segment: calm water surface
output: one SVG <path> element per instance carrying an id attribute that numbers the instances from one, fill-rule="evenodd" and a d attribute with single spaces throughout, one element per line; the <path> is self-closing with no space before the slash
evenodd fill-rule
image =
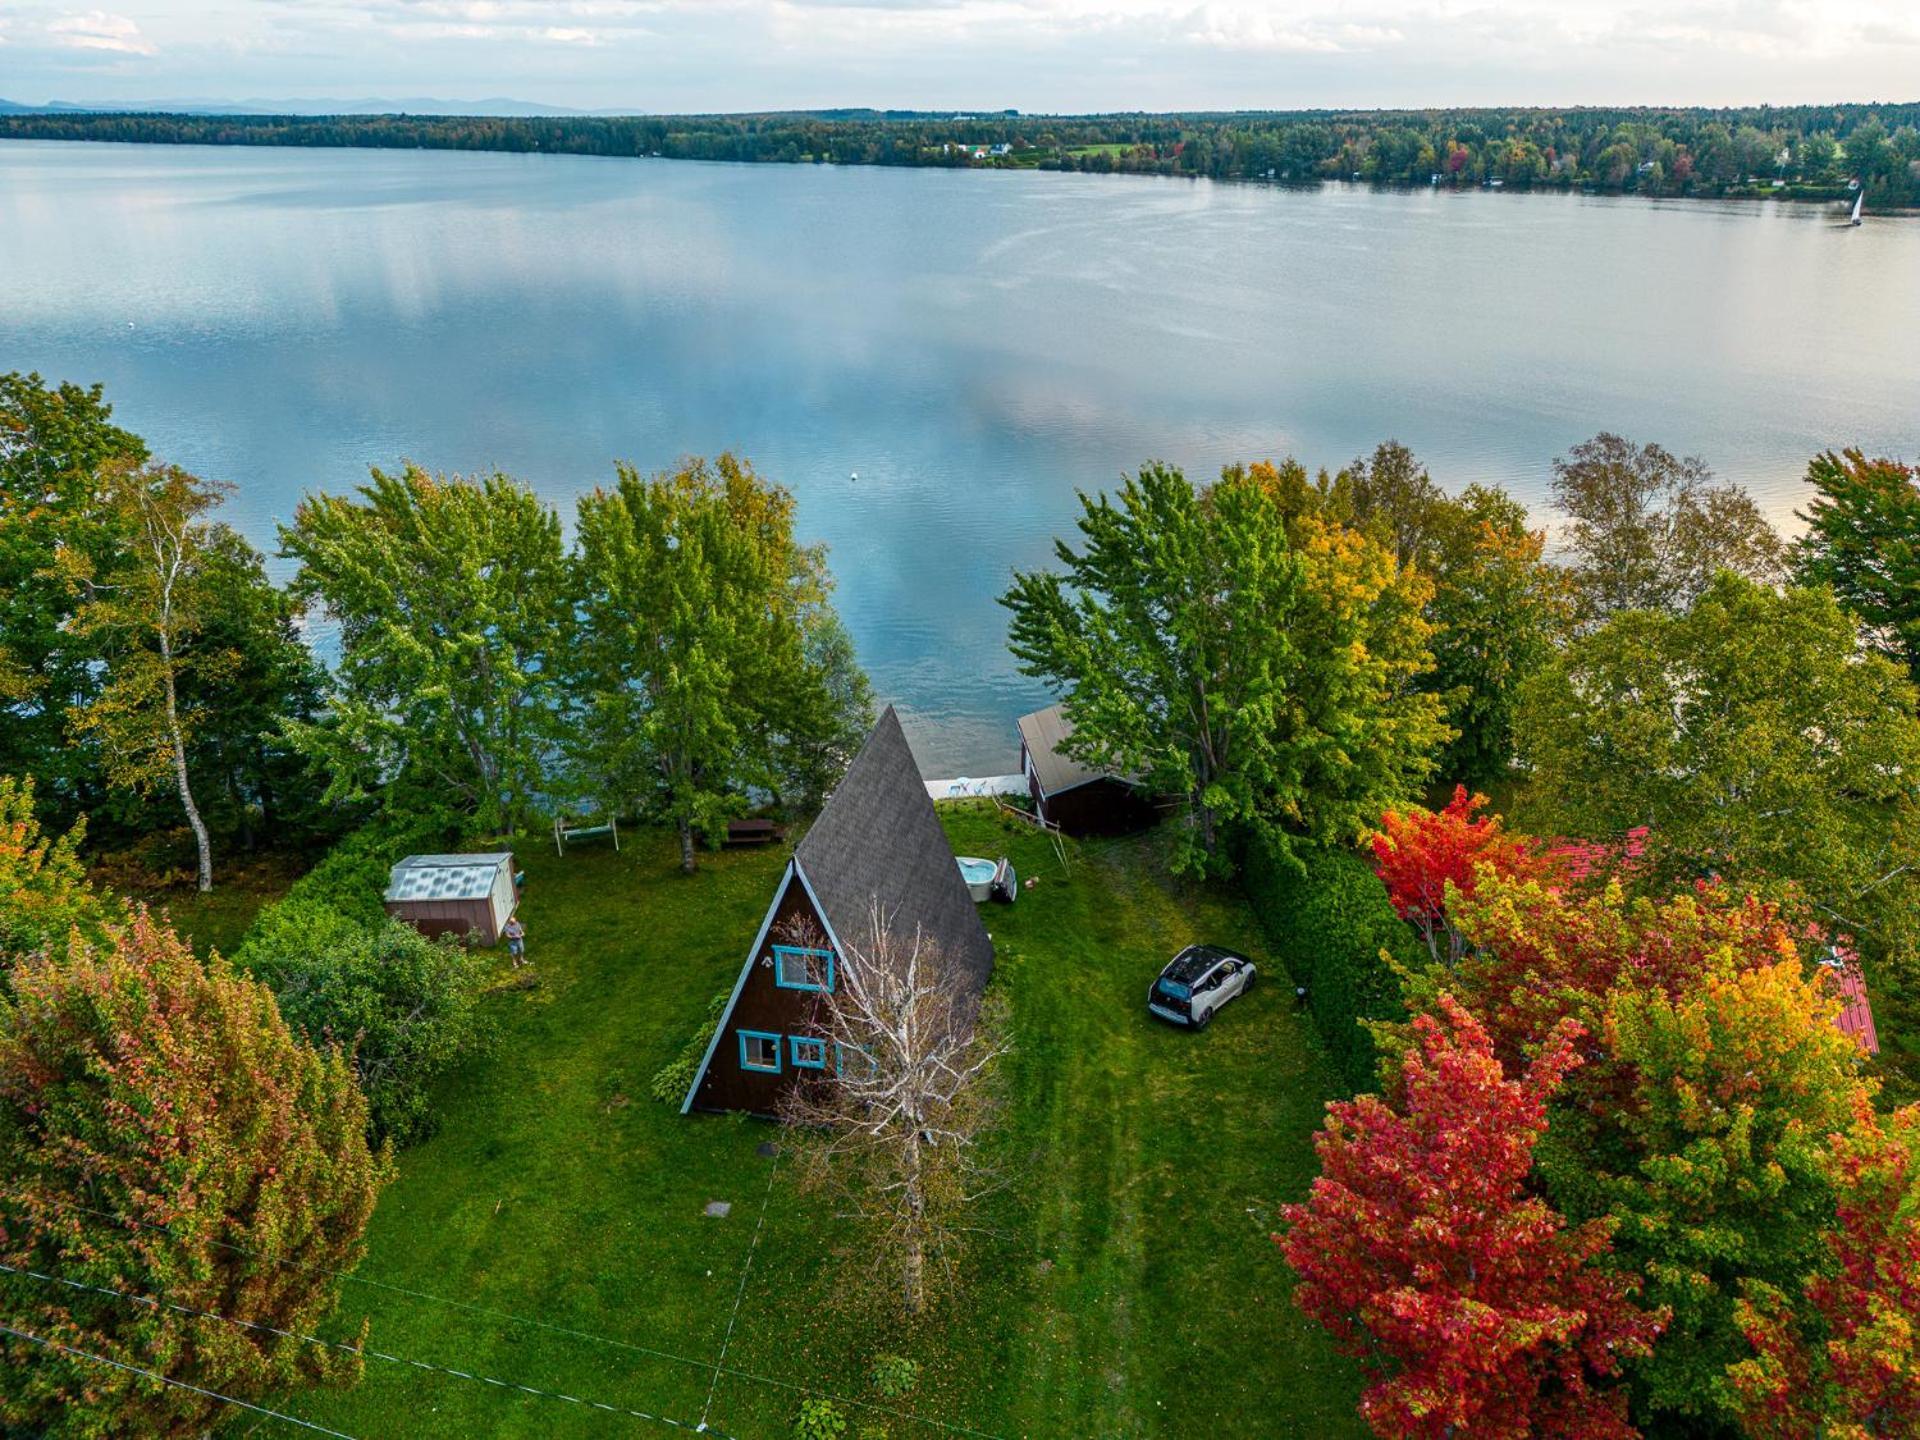
<path id="1" fill-rule="evenodd" d="M 1012 718 L 1045 696 L 1010 668 L 997 596 L 1013 568 L 1041 565 L 1075 513 L 1074 489 L 1106 487 L 1150 456 L 1206 475 L 1228 461 L 1288 454 L 1333 467 L 1390 435 L 1414 446 L 1448 488 L 1494 481 L 1539 504 L 1554 456 L 1602 427 L 1702 455 L 1789 521 L 1806 458 L 1830 444 L 1920 453 L 1920 220 L 1873 220 L 1851 232 L 1813 208 L 1545 196 L 1278 190 L 1139 178 L 755 166 L 421 152 L 255 150 L 0 142 L 0 366 L 106 384 L 120 417 L 168 458 L 239 485 L 228 516 L 265 549 L 304 491 L 345 489 L 404 456 L 436 470 L 508 469 L 560 504 L 611 477 L 616 458 L 650 469 L 731 446 L 798 493 L 803 534 L 830 545 L 841 607 L 881 695 L 900 704 L 928 773 L 983 774 L 1013 768 Z"/>

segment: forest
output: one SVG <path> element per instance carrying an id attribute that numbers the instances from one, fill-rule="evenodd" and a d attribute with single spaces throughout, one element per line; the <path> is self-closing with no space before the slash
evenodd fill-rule
<path id="1" fill-rule="evenodd" d="M 1307 183 L 1336 179 L 1387 185 L 1554 187 L 1661 195 L 1843 198 L 1857 180 L 1873 206 L 1920 204 L 1920 103 L 1786 107 L 1493 109 L 1050 115 L 843 111 L 713 115 L 530 117 L 380 115 L 320 117 L 106 113 L 0 114 L 0 138 L 199 144 L 442 149 L 759 162 L 1037 169 Z"/>

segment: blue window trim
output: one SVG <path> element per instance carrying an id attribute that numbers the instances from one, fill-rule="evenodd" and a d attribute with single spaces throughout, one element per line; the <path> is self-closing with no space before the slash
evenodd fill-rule
<path id="1" fill-rule="evenodd" d="M 777 1033 L 763 1032 L 743 1029 L 737 1032 L 741 1068 L 750 1072 L 778 1074 L 782 1072 L 781 1055 L 781 1041 L 783 1037 Z M 748 1042 L 751 1038 L 773 1041 L 774 1061 L 771 1066 L 752 1063 L 748 1057 Z"/>
<path id="2" fill-rule="evenodd" d="M 775 983 L 779 988 L 820 993 L 832 993 L 834 986 L 834 952 L 830 949 L 791 946 L 775 944 L 773 948 Z M 825 959 L 825 984 L 816 984 L 808 980 L 794 981 L 786 978 L 786 962 L 791 957 L 820 957 Z M 799 970 L 803 977 L 807 973 L 803 959 Z"/>
<path id="3" fill-rule="evenodd" d="M 826 1070 L 826 1042 L 822 1037 L 788 1036 L 789 1060 L 795 1069 Z M 817 1058 L 809 1060 L 802 1058 L 803 1047 L 810 1047 Z"/>
<path id="4" fill-rule="evenodd" d="M 871 1054 L 862 1047 L 849 1045 L 841 1042 L 835 1042 L 835 1074 L 841 1074 L 847 1071 L 847 1058 L 850 1053 L 860 1056 L 865 1062 L 870 1075 L 877 1072 L 877 1063 Z"/>

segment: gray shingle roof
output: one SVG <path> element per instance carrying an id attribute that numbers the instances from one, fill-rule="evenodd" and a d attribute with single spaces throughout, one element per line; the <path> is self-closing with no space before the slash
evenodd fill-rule
<path id="1" fill-rule="evenodd" d="M 870 913 L 876 900 L 897 926 L 920 929 L 961 971 L 973 990 L 983 989 L 993 969 L 993 949 L 893 709 L 888 706 L 794 853 L 833 931 L 844 944 L 861 945 L 870 933 Z"/>
<path id="2" fill-rule="evenodd" d="M 1061 705 L 1057 704 L 1021 717 L 1017 724 L 1043 794 L 1049 796 L 1107 776 L 1109 772 L 1101 771 L 1063 753 L 1060 747 L 1074 730 Z"/>

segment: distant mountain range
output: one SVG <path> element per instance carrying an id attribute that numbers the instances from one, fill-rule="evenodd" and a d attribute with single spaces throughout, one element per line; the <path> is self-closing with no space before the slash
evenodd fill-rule
<path id="1" fill-rule="evenodd" d="M 0 114 L 147 113 L 207 115 L 367 115 L 391 114 L 518 117 L 547 117 L 619 112 L 596 112 L 499 97 L 476 100 L 455 100 L 431 97 L 341 99 L 323 97 L 279 100 L 161 99 L 83 103 L 54 100 L 35 105 L 0 99 Z"/>

